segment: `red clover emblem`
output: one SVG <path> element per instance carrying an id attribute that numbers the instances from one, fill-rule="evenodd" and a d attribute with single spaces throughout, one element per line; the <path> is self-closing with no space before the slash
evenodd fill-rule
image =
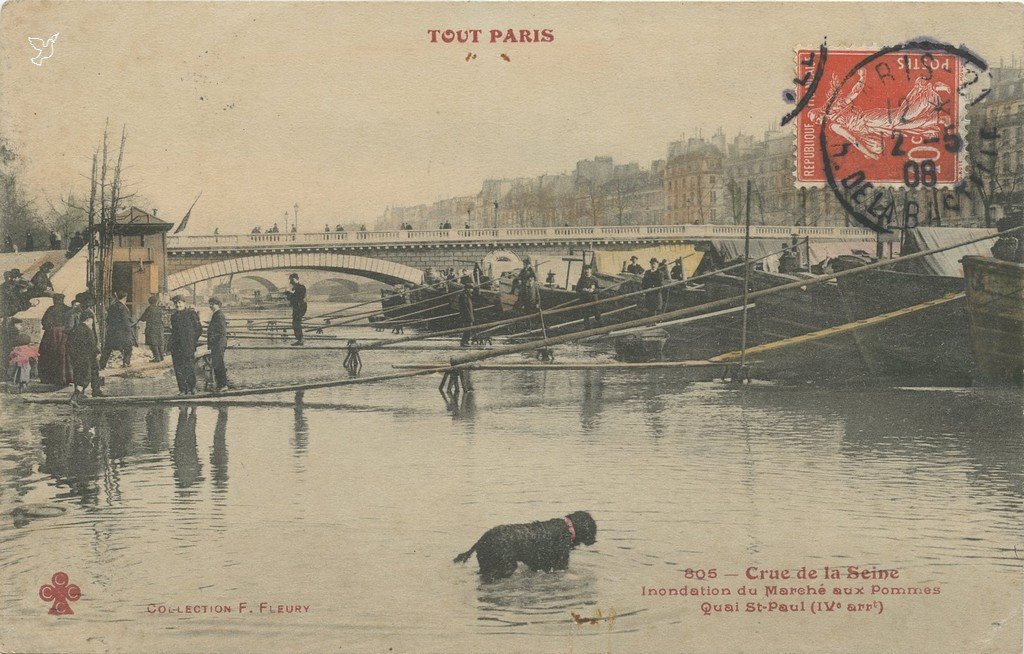
<path id="1" fill-rule="evenodd" d="M 56 615 L 70 615 L 74 613 L 69 603 L 79 600 L 81 596 L 81 589 L 75 584 L 69 584 L 69 576 L 64 572 L 55 572 L 51 580 L 52 584 L 43 584 L 39 590 L 39 595 L 42 600 L 52 602 L 49 614 Z"/>

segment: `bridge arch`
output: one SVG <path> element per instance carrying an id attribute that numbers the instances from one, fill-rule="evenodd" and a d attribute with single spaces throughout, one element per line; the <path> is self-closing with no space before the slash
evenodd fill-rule
<path id="1" fill-rule="evenodd" d="M 360 291 L 360 285 L 356 282 L 352 280 L 339 278 L 330 278 L 317 281 L 307 285 L 307 289 L 311 294 L 315 291 L 325 291 L 329 292 L 336 289 L 343 289 L 348 292 L 353 293 Z"/>
<path id="2" fill-rule="evenodd" d="M 274 292 L 280 289 L 272 282 L 263 276 L 257 275 L 242 275 L 237 277 L 238 280 L 250 280 L 255 282 L 262 286 L 267 292 Z"/>
<path id="3" fill-rule="evenodd" d="M 287 252 L 231 258 L 205 264 L 168 275 L 168 290 L 173 291 L 200 282 L 227 275 L 269 270 L 324 270 L 355 275 L 391 284 L 408 282 L 418 284 L 422 282 L 423 271 L 406 265 L 380 259 L 328 252 Z"/>

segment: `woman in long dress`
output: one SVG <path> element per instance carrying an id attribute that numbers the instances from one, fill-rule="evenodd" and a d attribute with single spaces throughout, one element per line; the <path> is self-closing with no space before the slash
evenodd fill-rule
<path id="1" fill-rule="evenodd" d="M 65 328 L 66 321 L 71 308 L 64 304 L 64 294 L 53 294 L 53 305 L 46 310 L 42 317 L 41 322 L 43 333 L 39 347 L 40 356 L 39 363 L 39 374 L 41 382 L 62 388 L 71 383 L 73 379 L 68 349 L 68 334 Z"/>

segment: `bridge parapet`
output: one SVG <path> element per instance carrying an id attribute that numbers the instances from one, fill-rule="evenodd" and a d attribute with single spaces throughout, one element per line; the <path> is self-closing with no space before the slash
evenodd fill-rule
<path id="1" fill-rule="evenodd" d="M 324 247 L 339 246 L 509 243 L 578 242 L 582 243 L 675 240 L 700 240 L 726 238 L 744 238 L 744 225 L 703 224 L 699 225 L 589 226 L 424 230 L 407 230 L 218 235 L 169 235 L 166 240 L 170 250 L 216 249 L 253 249 L 291 247 Z M 792 236 L 826 240 L 875 239 L 875 232 L 865 228 L 771 225 L 751 226 L 751 238 L 788 238 Z"/>

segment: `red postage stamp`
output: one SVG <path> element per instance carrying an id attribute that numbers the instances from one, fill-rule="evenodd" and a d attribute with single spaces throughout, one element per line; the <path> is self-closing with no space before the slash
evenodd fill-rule
<path id="1" fill-rule="evenodd" d="M 854 172 L 859 181 L 876 184 L 912 187 L 956 186 L 963 178 L 964 139 L 962 133 L 962 60 L 952 53 L 926 51 L 918 52 L 906 50 L 882 53 L 870 50 L 829 50 L 823 58 L 820 50 L 797 51 L 797 98 L 804 107 L 797 117 L 796 182 L 809 186 L 831 184 Z"/>

